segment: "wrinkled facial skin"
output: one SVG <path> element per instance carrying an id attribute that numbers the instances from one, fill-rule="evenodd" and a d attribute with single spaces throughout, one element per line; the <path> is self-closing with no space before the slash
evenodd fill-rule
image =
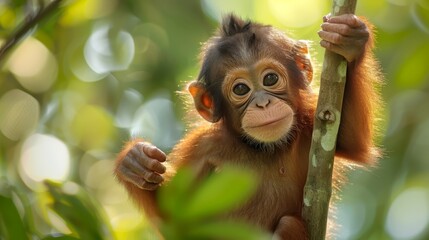
<path id="1" fill-rule="evenodd" d="M 274 59 L 270 58 L 265 58 L 248 67 L 240 67 L 232 69 L 227 73 L 222 85 L 222 91 L 234 113 L 239 116 L 241 129 L 239 130 L 243 136 L 254 141 L 262 143 L 276 143 L 286 138 L 294 124 L 294 111 L 288 103 L 288 95 L 289 89 L 287 72 L 283 65 Z"/>

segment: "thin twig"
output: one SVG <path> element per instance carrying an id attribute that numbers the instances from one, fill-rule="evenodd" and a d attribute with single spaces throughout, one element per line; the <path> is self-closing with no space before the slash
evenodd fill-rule
<path id="1" fill-rule="evenodd" d="M 44 8 L 40 9 L 36 14 L 29 14 L 21 24 L 15 30 L 2 46 L 1 45 L 0 52 L 0 63 L 4 59 L 6 55 L 24 36 L 41 21 L 48 16 L 58 8 L 60 4 L 63 0 L 54 0 Z"/>

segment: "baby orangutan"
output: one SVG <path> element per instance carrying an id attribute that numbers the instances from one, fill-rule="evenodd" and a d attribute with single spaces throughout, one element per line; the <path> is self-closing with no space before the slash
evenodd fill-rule
<path id="1" fill-rule="evenodd" d="M 317 96 L 310 87 L 313 71 L 306 43 L 292 39 L 273 27 L 245 21 L 233 15 L 225 17 L 218 33 L 205 43 L 202 50 L 202 66 L 197 80 L 190 83 L 188 89 L 193 98 L 196 109 L 201 116 L 212 124 L 193 129 L 177 144 L 168 156 L 150 143 L 139 140 L 129 142 L 117 158 L 115 173 L 130 195 L 150 218 L 162 219 L 158 208 L 156 196 L 158 189 L 168 182 L 177 170 L 185 166 L 191 167 L 201 178 L 221 168 L 224 164 L 242 166 L 253 170 L 260 180 L 256 194 L 242 206 L 227 214 L 229 218 L 242 220 L 270 232 L 282 239 L 306 239 L 307 235 L 301 216 L 304 186 L 306 181 L 309 154 Z M 348 62 L 347 82 L 343 104 L 343 110 L 337 143 L 336 156 L 359 163 L 369 163 L 376 159 L 377 153 L 373 143 L 374 127 L 374 114 L 378 107 L 379 97 L 373 85 L 381 80 L 377 65 L 372 52 L 373 44 L 371 26 L 352 14 L 333 17 L 326 16 L 319 32 L 321 46 L 345 57 Z"/>

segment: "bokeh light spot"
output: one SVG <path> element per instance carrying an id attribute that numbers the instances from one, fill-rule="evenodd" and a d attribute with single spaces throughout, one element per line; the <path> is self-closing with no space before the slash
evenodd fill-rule
<path id="1" fill-rule="evenodd" d="M 368 218 L 367 213 L 368 215 L 368 210 L 364 203 L 356 201 L 354 202 L 347 202 L 338 204 L 338 209 L 340 209 L 338 218 L 341 220 L 339 223 L 341 225 L 338 230 L 340 233 L 341 239 L 352 239 L 363 230 L 365 222 Z"/>
<path id="2" fill-rule="evenodd" d="M 393 239 L 413 239 L 417 237 L 428 227 L 429 221 L 429 190 L 421 187 L 413 187 L 404 191 L 394 200 L 389 209 L 385 225 L 385 229 Z"/>
<path id="3" fill-rule="evenodd" d="M 49 89 L 55 81 L 57 77 L 58 69 L 57 61 L 51 52 L 38 40 L 30 37 L 25 40 L 12 54 L 7 64 L 10 71 L 16 78 L 23 87 L 32 92 L 38 93 L 43 92 Z"/>
<path id="4" fill-rule="evenodd" d="M 105 147 L 105 145 L 109 140 L 113 138 L 114 131 L 113 122 L 112 116 L 108 114 L 105 110 L 99 107 L 95 106 L 87 105 L 89 106 L 83 106 L 78 112 L 72 121 L 72 133 L 77 142 L 80 147 L 87 150 Z"/>
<path id="5" fill-rule="evenodd" d="M 63 142 L 55 137 L 49 135 L 39 134 L 34 134 L 26 139 L 21 149 L 20 168 L 20 174 L 23 179 L 29 179 L 36 182 L 40 182 L 47 179 L 51 180 L 64 181 L 68 176 L 70 168 L 70 159 L 69 150 Z"/>
<path id="6" fill-rule="evenodd" d="M 220 21 L 223 15 L 232 12 L 244 18 L 247 18 L 253 15 L 253 2 L 245 0 L 236 0 L 232 1 L 228 0 L 202 0 L 201 3 L 203 11 L 214 19 Z"/>
<path id="7" fill-rule="evenodd" d="M 183 131 L 183 126 L 177 122 L 174 113 L 173 105 L 172 101 L 165 97 L 159 96 L 147 102 L 136 111 L 134 120 L 130 129 L 132 137 L 143 137 L 154 143 L 157 146 L 161 148 L 169 148 L 178 141 Z"/>
<path id="8" fill-rule="evenodd" d="M 14 89 L 6 93 L 1 97 L 0 102 L 0 129 L 3 134 L 8 138 L 12 140 L 18 140 L 31 132 L 36 126 L 39 120 L 39 104 L 35 98 L 28 94 L 18 89 Z"/>
<path id="9" fill-rule="evenodd" d="M 69 4 L 65 9 L 64 13 L 60 19 L 60 24 L 67 26 L 71 26 L 79 24 L 88 20 L 93 19 L 99 18 L 107 15 L 111 13 L 117 6 L 117 0 L 76 0 Z"/>
<path id="10" fill-rule="evenodd" d="M 348 189 L 349 193 L 345 194 L 347 196 L 339 202 L 335 204 L 337 211 L 334 212 L 335 220 L 335 224 L 339 227 L 334 227 L 333 232 L 337 239 L 359 239 L 361 233 L 373 225 L 375 219 L 376 205 L 376 200 L 371 192 L 366 188 L 362 187 L 358 185 L 354 185 L 353 188 Z M 362 201 L 363 198 L 366 201 Z"/>
<path id="11" fill-rule="evenodd" d="M 84 52 L 85 60 L 94 72 L 101 74 L 113 71 L 127 70 L 133 59 L 135 52 L 135 47 L 134 40 L 130 33 L 121 30 L 119 31 L 115 31 L 107 25 L 95 29 L 95 30 L 91 35 L 85 45 Z"/>
<path id="12" fill-rule="evenodd" d="M 143 99 L 142 95 L 137 91 L 133 89 L 129 89 L 124 91 L 120 101 L 118 107 L 116 115 L 115 120 L 117 126 L 123 128 L 130 128 L 133 120 L 134 114 L 138 108 L 139 108 L 142 103 Z"/>
<path id="13" fill-rule="evenodd" d="M 95 82 L 101 80 L 107 76 L 108 76 L 108 73 L 104 73 L 100 74 L 93 71 L 88 65 L 83 58 L 72 56 L 74 57 L 70 59 L 70 64 L 69 66 L 74 75 L 80 80 L 84 82 Z"/>
<path id="14" fill-rule="evenodd" d="M 112 177 L 113 167 L 113 161 L 109 160 L 102 160 L 95 162 L 88 170 L 86 177 L 85 182 L 88 186 L 94 189 L 100 188 L 104 188 L 107 190 L 111 185 L 112 181 L 114 181 L 114 178 L 110 178 L 111 175 Z M 100 181 L 100 179 L 105 179 L 105 181 Z"/>
<path id="15" fill-rule="evenodd" d="M 10 29 L 14 27 L 16 23 L 16 15 L 13 9 L 9 8 L 5 6 L 1 6 L 0 9 L 0 26 L 6 29 Z"/>
<path id="16" fill-rule="evenodd" d="M 296 27 L 294 28 L 306 27 L 322 20 L 320 16 L 322 16 L 327 13 L 323 12 L 326 8 L 327 1 L 302 0 L 298 1 L 292 0 L 269 0 L 268 3 L 273 14 L 281 23 L 288 27 Z"/>

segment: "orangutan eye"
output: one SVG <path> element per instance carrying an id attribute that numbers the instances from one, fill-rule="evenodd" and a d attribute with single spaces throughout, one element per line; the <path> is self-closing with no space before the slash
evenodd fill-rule
<path id="1" fill-rule="evenodd" d="M 266 86 L 272 86 L 276 84 L 278 82 L 279 78 L 277 74 L 273 73 L 268 73 L 270 74 L 265 75 L 263 79 L 263 85 Z"/>
<path id="2" fill-rule="evenodd" d="M 250 91 L 250 89 L 246 84 L 240 83 L 236 85 L 233 88 L 233 92 L 237 95 L 242 96 L 246 94 Z"/>

